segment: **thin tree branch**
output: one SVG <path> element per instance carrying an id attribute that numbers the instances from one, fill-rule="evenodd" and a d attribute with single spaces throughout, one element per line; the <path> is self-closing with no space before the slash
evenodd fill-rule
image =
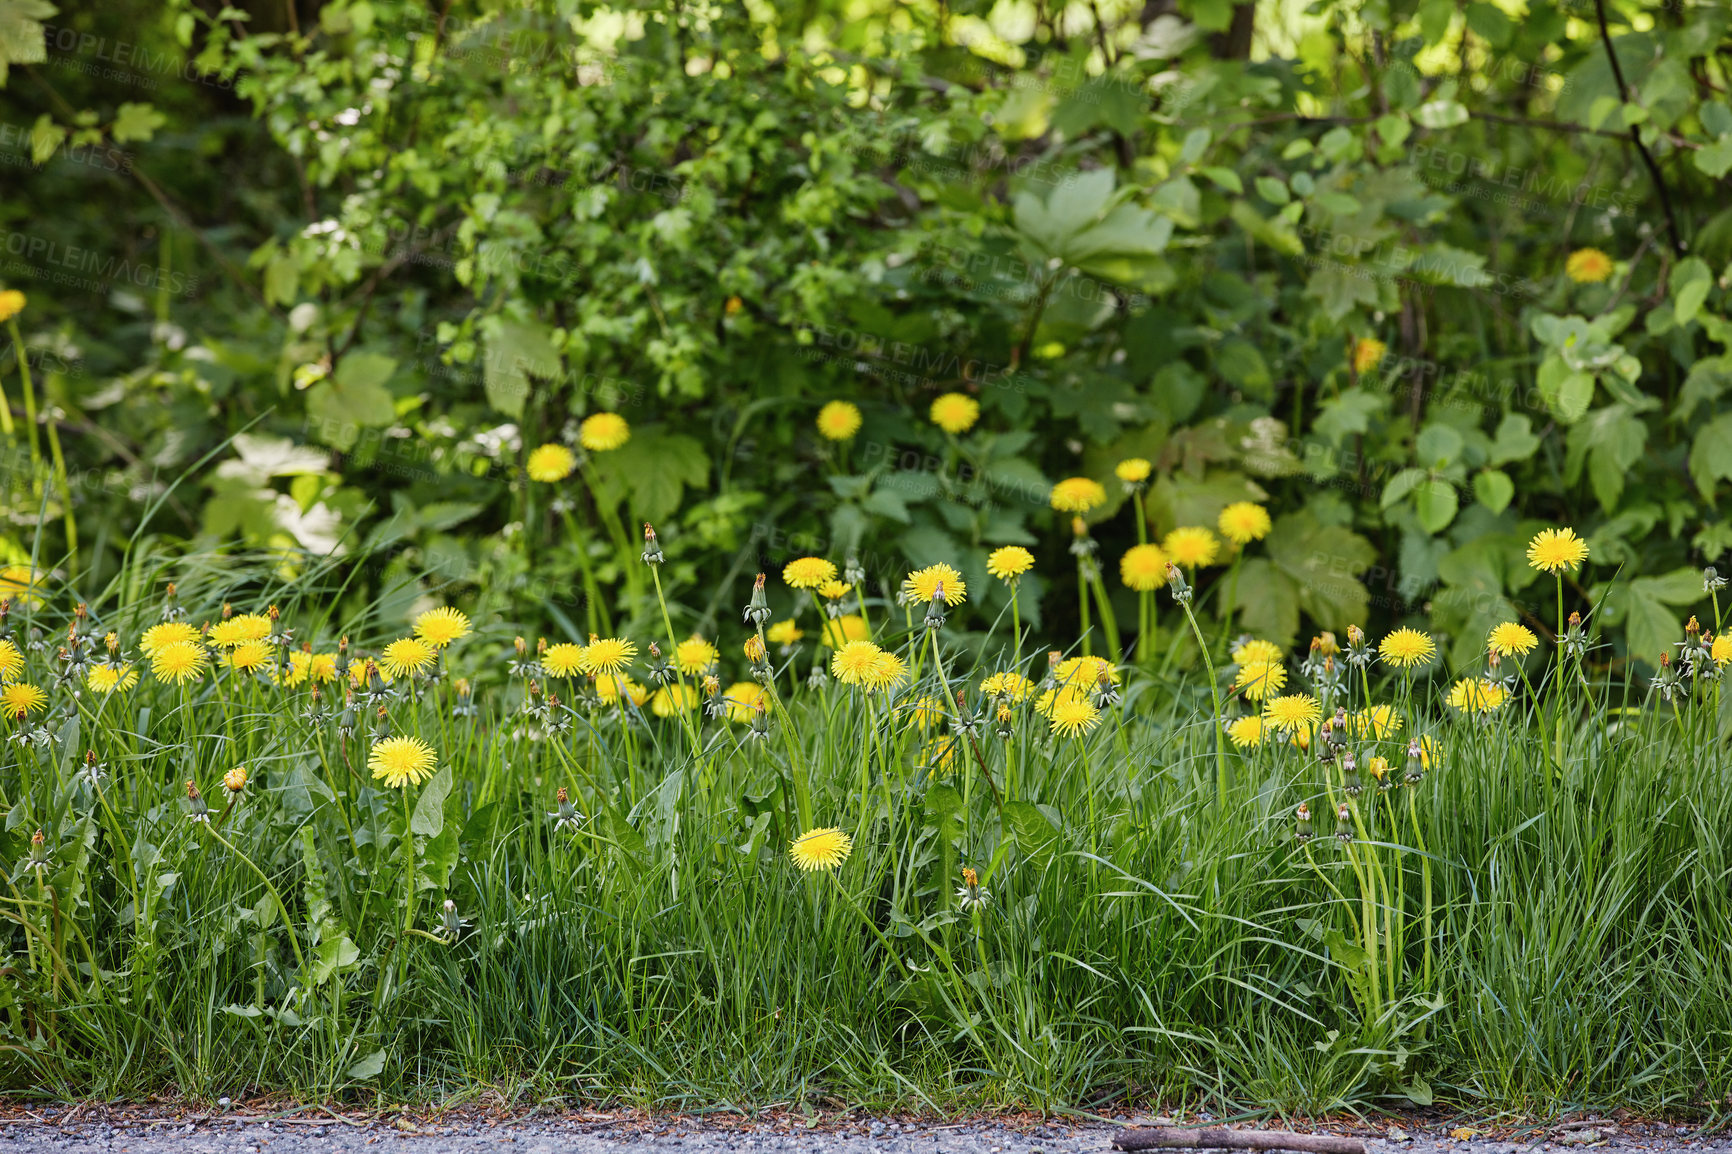
<path id="1" fill-rule="evenodd" d="M 1629 125 L 1628 136 L 1644 163 L 1656 187 L 1671 237 L 1674 251 L 1681 258 L 1685 252 L 1685 246 L 1675 218 L 1669 192 L 1658 165 L 1641 139 L 1638 125 Z M 1627 106 L 1630 102 L 1628 87 L 1612 44 L 1603 0 L 1595 0 L 1595 7 L 1600 33 L 1623 104 Z"/>

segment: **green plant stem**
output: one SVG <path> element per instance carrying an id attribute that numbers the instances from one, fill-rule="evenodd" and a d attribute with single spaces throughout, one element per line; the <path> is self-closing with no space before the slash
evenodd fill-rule
<path id="1" fill-rule="evenodd" d="M 1229 782 L 1225 748 L 1224 726 L 1218 681 L 1208 647 L 1202 635 L 1194 614 L 1188 601 L 1181 601 L 1182 606 L 1199 646 L 1206 669 L 1213 708 L 1213 718 L 1215 733 L 1215 752 L 1217 772 L 1217 802 L 1224 814 L 1226 808 Z"/>
<path id="2" fill-rule="evenodd" d="M 26 351 L 16 319 L 11 317 L 6 324 L 13 341 L 16 362 L 20 373 L 28 439 L 31 454 L 32 470 L 32 491 L 37 497 L 42 494 L 41 461 L 35 394 Z M 6 423 L 10 426 L 10 414 Z"/>

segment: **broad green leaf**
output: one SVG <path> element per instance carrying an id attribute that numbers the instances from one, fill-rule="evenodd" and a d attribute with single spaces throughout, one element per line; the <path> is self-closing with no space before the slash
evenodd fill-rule
<path id="1" fill-rule="evenodd" d="M 1689 466 L 1692 477 L 1703 496 L 1711 506 L 1715 504 L 1715 490 L 1717 482 L 1722 479 L 1732 479 L 1732 412 L 1724 413 L 1696 432 L 1689 459 Z"/>
<path id="2" fill-rule="evenodd" d="M 1440 533 L 1453 521 L 1459 507 L 1459 499 L 1454 485 L 1448 481 L 1437 477 L 1430 477 L 1417 485 L 1412 493 L 1415 510 L 1421 525 L 1432 533 Z"/>
<path id="3" fill-rule="evenodd" d="M 362 1081 L 376 1077 L 384 1070 L 388 1053 L 386 1049 L 379 1049 L 353 1063 L 348 1069 L 345 1076 L 351 1080 Z"/>
<path id="4" fill-rule="evenodd" d="M 430 838 L 437 836 L 445 828 L 444 804 L 454 782 L 450 765 L 444 765 L 422 785 L 411 815 L 410 828 L 414 834 Z"/>
<path id="5" fill-rule="evenodd" d="M 522 417 L 533 380 L 555 380 L 561 373 L 560 357 L 551 342 L 549 330 L 542 324 L 496 319 L 489 328 L 484 369 L 484 387 L 489 404 L 498 411 L 512 417 Z"/>
<path id="6" fill-rule="evenodd" d="M 0 87 L 7 82 L 9 66 L 13 64 L 39 64 L 46 60 L 46 34 L 42 22 L 56 15 L 59 9 L 44 0 L 0 0 Z"/>
<path id="7" fill-rule="evenodd" d="M 1032 861 L 1043 864 L 1050 859 L 1060 843 L 1059 831 L 1043 811 L 1034 804 L 1024 801 L 1014 801 L 1005 803 L 1003 817 L 1021 852 Z"/>
<path id="8" fill-rule="evenodd" d="M 1474 489 L 1477 500 L 1494 514 L 1502 513 L 1509 505 L 1514 496 L 1514 483 L 1506 472 L 1496 469 L 1485 469 L 1474 476 Z"/>
<path id="9" fill-rule="evenodd" d="M 121 103 L 110 133 L 117 143 L 147 142 L 152 139 L 157 129 L 166 123 L 166 117 L 148 103 L 129 103 Z"/>

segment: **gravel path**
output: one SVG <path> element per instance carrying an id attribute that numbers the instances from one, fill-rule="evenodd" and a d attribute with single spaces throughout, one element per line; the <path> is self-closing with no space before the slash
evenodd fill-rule
<path id="1" fill-rule="evenodd" d="M 552 1154 L 724 1154 L 949 1154 L 1111 1154 L 1111 1126 L 1012 1125 L 999 1122 L 940 1125 L 852 1119 L 815 1129 L 789 1123 L 707 1122 L 684 1118 L 615 1120 L 593 1115 L 374 1122 L 356 1125 L 313 1114 L 298 1118 L 186 1115 L 154 1119 L 122 1114 L 95 1121 L 86 1110 L 16 1109 L 0 1122 L 0 1154 L 73 1150 L 95 1154 Z M 1549 1128 L 1507 1128 L 1494 1132 L 1412 1123 L 1410 1128 L 1363 1129 L 1369 1154 L 1583 1154 L 1590 1150 L 1632 1149 L 1667 1154 L 1732 1154 L 1732 1140 L 1723 1134 L 1698 1138 L 1690 1128 L 1587 1120 Z"/>

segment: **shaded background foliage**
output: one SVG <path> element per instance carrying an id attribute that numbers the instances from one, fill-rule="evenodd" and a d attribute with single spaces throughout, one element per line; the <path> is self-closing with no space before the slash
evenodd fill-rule
<path id="1" fill-rule="evenodd" d="M 1351 3 L 600 5 L 553 0 L 64 6 L 8 0 L 4 281 L 31 295 L 21 331 L 66 441 L 82 547 L 60 567 L 89 589 L 116 573 L 131 534 L 369 557 L 352 593 L 545 594 L 546 629 L 570 633 L 647 612 L 615 528 L 648 518 L 662 530 L 673 594 L 700 626 L 741 600 L 752 572 L 802 552 L 860 553 L 878 592 L 911 560 L 949 559 L 979 581 L 986 545 L 1034 545 L 1049 579 L 1066 586 L 1068 527 L 1045 506 L 1049 481 L 1143 454 L 1158 464 L 1147 507 L 1154 531 L 1212 520 L 1230 500 L 1267 500 L 1277 529 L 1239 574 L 1237 625 L 1287 644 L 1308 629 L 1409 622 L 1442 631 L 1463 663 L 1498 619 L 1551 620 L 1519 552 L 1535 522 L 1573 522 L 1591 539 L 1600 584 L 1574 590 L 1626 656 L 1652 663 L 1732 536 L 1717 503 L 1732 475 L 1725 280 L 1732 226 L 1722 195 L 1732 149 L 1723 57 L 1730 15 L 1719 5 Z M 526 451 L 600 409 L 626 415 L 634 438 L 555 490 L 530 494 L 519 468 Z M 925 420 L 930 399 L 952 389 L 979 397 L 980 425 L 952 440 Z M 861 403 L 866 424 L 846 450 L 818 437 L 811 417 L 837 396 Z M 62 493 L 38 500 L 17 466 L 8 471 L 14 522 L 62 521 Z M 1099 519 L 1107 565 L 1134 536 L 1114 485 Z M 1612 257 L 1608 280 L 1580 284 L 1563 273 L 1570 252 L 1591 245 Z M 575 586 L 582 549 L 606 594 L 592 605 Z M 1046 613 L 1073 615 L 1074 595 L 1052 590 Z M 22 527 L 4 541 L 16 561 L 32 551 Z"/>

